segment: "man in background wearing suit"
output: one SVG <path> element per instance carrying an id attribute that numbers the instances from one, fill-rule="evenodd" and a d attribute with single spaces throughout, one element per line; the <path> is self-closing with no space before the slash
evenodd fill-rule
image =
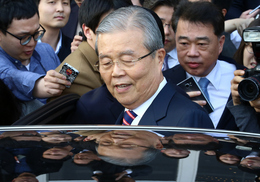
<path id="1" fill-rule="evenodd" d="M 153 16 L 146 10 L 140 7 L 134 7 L 121 8 L 108 15 L 101 23 L 96 31 L 97 37 L 96 45 L 98 52 L 99 61 L 96 65 L 109 91 L 125 108 L 125 115 L 123 120 L 123 112 L 119 117 L 116 124 L 135 125 L 150 125 L 173 126 L 200 127 L 205 128 L 212 128 L 213 126 L 205 111 L 198 105 L 190 101 L 191 100 L 175 90 L 177 87 L 167 82 L 162 73 L 162 67 L 165 55 L 165 51 L 160 30 Z M 132 118 L 133 122 L 128 119 Z"/>
<path id="2" fill-rule="evenodd" d="M 224 129 L 237 130 L 237 128 L 232 115 L 226 107 L 226 104 L 230 97 L 230 89 L 231 85 L 230 82 L 233 78 L 233 72 L 238 68 L 235 62 L 230 62 L 219 60 L 217 59 L 222 50 L 225 40 L 225 36 L 221 34 L 224 30 L 224 18 L 222 13 L 216 6 L 209 2 L 188 2 L 181 5 L 175 12 L 175 20 L 176 46 L 178 54 L 178 59 L 181 64 L 164 72 L 165 77 L 176 84 L 187 78 L 194 76 L 200 85 L 200 80 L 208 81 L 207 90 L 210 101 L 214 108 L 213 112 L 209 114 L 215 128 L 220 129 Z M 200 92 L 192 92 L 188 93 L 191 97 L 200 95 Z M 206 101 L 199 101 L 199 105 L 205 105 Z"/>

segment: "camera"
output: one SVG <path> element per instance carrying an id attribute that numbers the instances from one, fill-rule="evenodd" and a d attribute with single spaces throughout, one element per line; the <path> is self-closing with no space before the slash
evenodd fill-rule
<path id="1" fill-rule="evenodd" d="M 253 27 L 247 28 L 243 31 L 243 38 L 245 42 L 248 42 L 252 43 L 253 52 L 257 62 L 257 66 L 254 68 L 245 70 L 244 79 L 239 83 L 238 87 L 238 91 L 242 101 L 252 101 L 256 99 L 259 96 L 260 92 L 260 27 L 255 26 L 257 27 Z"/>

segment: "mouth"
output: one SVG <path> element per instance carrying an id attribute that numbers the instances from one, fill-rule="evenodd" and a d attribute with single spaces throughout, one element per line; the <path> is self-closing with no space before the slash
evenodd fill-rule
<path id="1" fill-rule="evenodd" d="M 115 86 L 116 90 L 120 93 L 120 92 L 124 92 L 128 90 L 130 88 L 131 84 L 116 84 Z"/>
<path id="2" fill-rule="evenodd" d="M 257 63 L 255 62 L 251 62 L 250 64 L 251 68 L 253 68 L 257 66 Z"/>
<path id="3" fill-rule="evenodd" d="M 32 51 L 25 51 L 26 56 L 27 55 L 31 55 L 33 53 L 33 49 Z"/>
<path id="4" fill-rule="evenodd" d="M 199 67 L 200 65 L 200 63 L 194 62 L 189 62 L 187 63 L 190 68 L 195 69 Z"/>
<path id="5" fill-rule="evenodd" d="M 61 20 L 64 19 L 64 16 L 57 16 L 53 18 L 57 19 Z"/>

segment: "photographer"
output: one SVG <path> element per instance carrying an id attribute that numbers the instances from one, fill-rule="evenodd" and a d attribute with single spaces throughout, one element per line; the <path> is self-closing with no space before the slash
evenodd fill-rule
<path id="1" fill-rule="evenodd" d="M 258 71 L 254 68 L 260 66 L 259 63 L 260 58 L 259 54 L 260 50 L 259 51 L 260 37 L 258 42 L 253 42 L 249 40 L 243 40 L 238 51 L 240 54 L 240 62 L 242 58 L 243 65 L 249 69 L 247 70 L 236 70 L 233 75 L 235 76 L 231 82 L 231 91 L 233 100 L 229 102 L 227 106 L 231 112 L 234 116 L 237 125 L 241 131 L 254 132 L 260 132 L 260 123 L 257 121 L 260 121 L 260 98 L 258 94 L 258 90 L 259 86 L 258 81 L 254 81 L 258 79 Z M 245 32 L 249 31 L 256 32 L 260 34 L 259 19 L 252 22 L 254 27 L 248 28 L 244 30 L 244 39 L 245 37 Z M 244 78 L 248 79 L 245 82 Z M 255 37 L 259 38 L 259 35 Z M 244 80 L 242 84 L 241 83 L 242 80 Z M 250 32 L 248 35 L 250 36 Z"/>

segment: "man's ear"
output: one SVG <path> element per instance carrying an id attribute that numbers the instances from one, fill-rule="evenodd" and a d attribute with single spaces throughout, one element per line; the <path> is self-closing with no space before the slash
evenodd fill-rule
<path id="1" fill-rule="evenodd" d="M 88 40 L 92 40 L 92 33 L 93 31 L 88 27 L 84 24 L 83 23 L 82 27 L 84 34 L 87 39 Z"/>
<path id="2" fill-rule="evenodd" d="M 224 17 L 225 17 L 225 16 L 227 13 L 227 9 L 223 8 L 225 9 L 222 9 L 222 13 Z"/>
<path id="3" fill-rule="evenodd" d="M 157 54 L 159 61 L 159 63 L 163 64 L 165 55 L 166 55 L 166 52 L 164 48 L 161 48 L 157 50 Z"/>
<path id="4" fill-rule="evenodd" d="M 219 39 L 219 54 L 222 52 L 225 40 L 225 35 L 222 35 Z"/>

